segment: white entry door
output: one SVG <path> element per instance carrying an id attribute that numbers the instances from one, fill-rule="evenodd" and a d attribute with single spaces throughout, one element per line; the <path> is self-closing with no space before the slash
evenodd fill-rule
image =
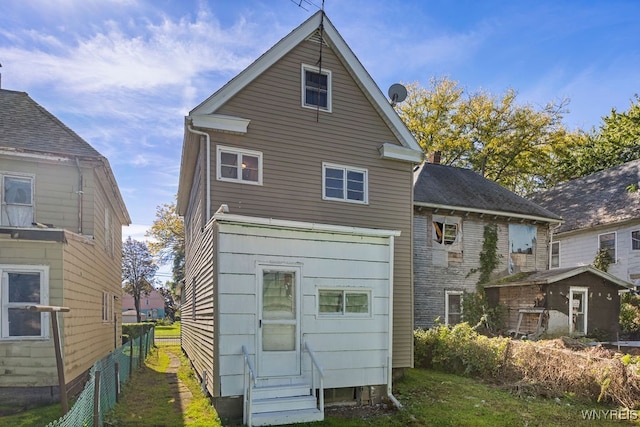
<path id="1" fill-rule="evenodd" d="M 300 279 L 301 269 L 297 266 L 259 265 L 258 270 L 259 305 L 258 322 L 258 377 L 266 377 L 300 375 Z"/>
<path id="2" fill-rule="evenodd" d="M 569 328 L 570 334 L 585 335 L 587 332 L 588 298 L 588 288 L 582 287 L 570 287 L 569 304 L 570 304 L 569 311 Z"/>

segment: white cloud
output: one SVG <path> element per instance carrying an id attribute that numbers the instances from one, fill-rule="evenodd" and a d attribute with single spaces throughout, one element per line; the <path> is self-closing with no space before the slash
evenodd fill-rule
<path id="1" fill-rule="evenodd" d="M 150 225 L 138 224 L 132 224 L 122 228 L 122 242 L 126 241 L 129 236 L 134 240 L 141 241 L 149 241 L 149 238 L 145 237 L 146 232 L 150 229 Z"/>

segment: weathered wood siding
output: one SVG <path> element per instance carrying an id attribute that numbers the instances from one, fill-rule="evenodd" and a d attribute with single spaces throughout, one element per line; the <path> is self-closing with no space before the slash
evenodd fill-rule
<path id="1" fill-rule="evenodd" d="M 446 249 L 434 243 L 433 228 L 433 213 L 426 209 L 416 209 L 413 223 L 414 257 L 415 327 L 426 328 L 432 327 L 437 317 L 443 324 L 445 320 L 445 291 L 458 291 L 475 292 L 479 276 L 478 269 L 480 265 L 479 259 L 484 240 L 484 227 L 494 222 L 498 227 L 498 244 L 497 251 L 500 256 L 500 263 L 492 275 L 496 278 L 509 275 L 509 260 L 511 255 L 509 248 L 509 222 L 503 219 L 488 219 L 475 215 L 459 216 L 462 234 L 460 243 Z M 537 225 L 536 249 L 533 255 L 517 254 L 520 259 L 514 259 L 521 264 L 516 266 L 516 271 L 531 271 L 548 269 L 548 229 L 546 225 Z"/>
<path id="2" fill-rule="evenodd" d="M 599 243 L 598 236 L 605 233 L 616 232 L 616 246 L 617 256 L 616 262 L 611 264 L 607 272 L 623 280 L 640 285 L 640 250 L 632 250 L 631 233 L 640 230 L 640 222 L 631 222 L 605 227 L 585 230 L 574 233 L 564 233 L 553 236 L 553 241 L 560 241 L 560 268 L 592 264 L 598 251 Z"/>
<path id="3" fill-rule="evenodd" d="M 389 337 L 389 238 L 363 235 L 350 235 L 316 231 L 294 230 L 222 222 L 218 224 L 218 283 L 220 299 L 218 304 L 220 328 L 219 343 L 221 396 L 242 395 L 244 364 L 241 348 L 246 345 L 260 376 L 260 365 L 256 359 L 258 296 L 258 263 L 281 265 L 301 265 L 301 307 L 300 332 L 303 339 L 311 344 L 324 370 L 326 388 L 351 387 L 386 384 Z M 371 317 L 323 317 L 318 314 L 317 288 L 332 288 L 371 291 Z M 308 356 L 303 356 L 302 368 L 308 376 L 310 368 Z"/>
<path id="4" fill-rule="evenodd" d="M 235 96 L 215 113 L 251 119 L 247 134 L 242 136 L 212 131 L 211 167 L 212 184 L 211 189 L 212 211 L 225 202 L 233 214 L 372 228 L 400 230 L 403 234 L 395 240 L 394 293 L 394 367 L 412 367 L 413 347 L 413 309 L 411 232 L 412 214 L 412 164 L 381 159 L 378 149 L 384 142 L 398 143 L 397 139 L 328 46 L 323 49 L 323 68 L 332 72 L 332 114 L 301 107 L 301 64 L 317 64 L 319 44 L 304 41 Z M 322 162 L 368 169 L 368 205 L 322 200 Z M 252 149 L 263 153 L 263 186 L 216 181 L 216 145 Z"/>

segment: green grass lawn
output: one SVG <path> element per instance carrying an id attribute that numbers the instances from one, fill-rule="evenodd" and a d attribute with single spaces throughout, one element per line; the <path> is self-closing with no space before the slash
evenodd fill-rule
<path id="1" fill-rule="evenodd" d="M 214 427 L 222 426 L 209 400 L 201 391 L 200 386 L 188 362 L 178 346 L 163 346 L 154 350 L 145 362 L 145 366 L 135 373 L 124 388 L 120 401 L 111 413 L 106 416 L 104 425 L 117 426 L 191 426 Z M 176 388 L 175 377 L 169 378 L 172 374 L 167 373 L 170 361 L 168 353 L 172 353 L 181 359 L 181 365 L 176 375 L 189 389 L 194 397 L 184 411 L 180 411 L 180 402 L 176 400 L 175 393 Z"/>
<path id="2" fill-rule="evenodd" d="M 171 325 L 165 326 L 155 326 L 155 330 L 154 335 L 158 338 L 176 337 L 176 338 L 180 336 L 180 322 L 175 322 Z"/>
<path id="3" fill-rule="evenodd" d="M 448 427 L 469 426 L 473 427 L 492 426 L 516 427 L 517 426 L 539 427 L 564 426 L 610 426 L 639 425 L 625 421 L 604 419 L 611 412 L 603 412 L 614 408 L 586 402 L 579 402 L 569 397 L 558 400 L 538 397 L 534 398 L 519 398 L 496 386 L 483 383 L 477 380 L 430 370 L 412 369 L 394 386 L 394 394 L 403 405 L 403 409 L 389 415 L 382 415 L 365 419 L 326 418 L 324 422 L 308 424 L 308 426 L 356 427 L 371 426 L 389 427 L 420 426 Z M 584 420 L 582 411 L 600 410 L 600 420 Z"/>

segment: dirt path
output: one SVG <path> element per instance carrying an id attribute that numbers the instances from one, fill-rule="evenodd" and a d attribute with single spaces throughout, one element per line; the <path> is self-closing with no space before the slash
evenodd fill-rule
<path id="1" fill-rule="evenodd" d="M 187 407 L 193 398 L 193 395 L 186 385 L 178 378 L 177 373 L 181 363 L 179 357 L 169 351 L 165 351 L 171 360 L 166 372 L 167 376 L 167 380 L 173 392 L 174 398 L 174 402 L 176 405 L 176 409 L 185 414 Z"/>

